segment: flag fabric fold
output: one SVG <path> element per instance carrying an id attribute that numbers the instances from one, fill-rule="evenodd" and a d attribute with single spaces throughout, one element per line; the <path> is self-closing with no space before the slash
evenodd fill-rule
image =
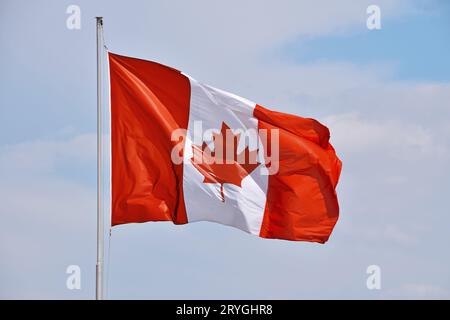
<path id="1" fill-rule="evenodd" d="M 173 221 L 176 225 L 197 221 L 209 221 L 231 226 L 261 237 L 323 243 L 327 241 L 338 219 L 339 211 L 336 189 L 342 165 L 329 141 L 329 129 L 315 120 L 272 111 L 236 95 L 203 84 L 175 69 L 153 62 L 109 53 L 111 118 L 112 225 L 152 221 Z"/>

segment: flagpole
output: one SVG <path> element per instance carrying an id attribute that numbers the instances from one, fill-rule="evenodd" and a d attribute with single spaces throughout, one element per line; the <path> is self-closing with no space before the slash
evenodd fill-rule
<path id="1" fill-rule="evenodd" d="M 97 250 L 96 273 L 96 300 L 103 300 L 103 271 L 104 249 L 104 229 L 101 195 L 102 187 L 101 172 L 102 164 L 101 160 L 102 142 L 102 118 L 101 105 L 102 101 L 101 97 L 102 93 L 101 69 L 102 63 L 101 64 L 102 54 L 102 39 L 103 17 L 96 17 L 97 62 Z"/>

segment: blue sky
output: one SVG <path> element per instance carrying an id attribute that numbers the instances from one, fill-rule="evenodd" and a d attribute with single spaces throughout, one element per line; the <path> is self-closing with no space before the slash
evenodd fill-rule
<path id="1" fill-rule="evenodd" d="M 443 6 L 438 10 L 426 10 L 421 14 L 415 14 L 397 19 L 384 19 L 381 30 L 376 32 L 367 29 L 341 34 L 336 34 L 318 38 L 296 39 L 280 48 L 281 53 L 299 63 L 310 63 L 318 61 L 350 61 L 356 64 L 390 64 L 393 68 L 393 78 L 397 80 L 434 81 L 448 82 L 450 77 L 450 63 L 447 58 L 450 51 L 450 45 L 449 41 L 443 41 L 450 31 L 449 11 L 448 7 Z"/>
<path id="2" fill-rule="evenodd" d="M 102 15 L 105 20 L 105 37 L 110 51 L 161 62 L 182 70 L 201 81 L 248 98 L 272 109 L 317 118 L 330 128 L 332 142 L 344 163 L 338 191 L 341 208 L 340 219 L 327 245 L 259 239 L 227 227 L 209 223 L 174 226 L 169 223 L 150 223 L 113 228 L 109 264 L 108 297 L 118 298 L 450 298 L 448 207 L 450 145 L 449 141 L 450 91 L 449 5 L 442 1 L 285 1 L 263 5 L 260 1 L 239 2 L 181 1 L 129 1 L 126 5 L 111 1 L 4 1 L 0 5 L 0 41 L 2 48 L 0 87 L 0 192 L 2 200 L 0 234 L 0 298 L 92 298 L 94 294 L 96 198 L 95 126 L 96 122 L 95 16 Z M 66 267 L 71 264 L 80 265 L 82 272 L 82 290 L 66 290 Z M 382 273 L 382 289 L 373 291 L 366 289 L 366 267 L 372 264 L 380 265 Z M 381 7 L 382 30 L 369 31 L 366 27 L 366 8 L 371 3 Z M 81 30 L 68 30 L 66 8 L 72 4 L 80 5 L 82 18 Z"/>

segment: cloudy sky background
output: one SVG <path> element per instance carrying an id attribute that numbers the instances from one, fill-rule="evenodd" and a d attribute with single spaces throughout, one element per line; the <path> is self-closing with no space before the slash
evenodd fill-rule
<path id="1" fill-rule="evenodd" d="M 89 299 L 94 297 L 96 233 L 96 89 L 95 16 L 104 16 L 106 43 L 112 52 L 158 61 L 184 71 L 201 81 L 248 98 L 268 108 L 318 119 L 330 127 L 334 145 L 344 164 L 338 191 L 341 208 L 340 220 L 326 245 L 261 239 L 231 228 L 204 222 L 181 226 L 163 222 L 120 226 L 113 229 L 108 272 L 108 298 L 263 298 L 450 298 L 449 209 L 450 173 L 450 61 L 450 6 L 444 1 L 244 1 L 97 1 L 0 1 L 0 218 L 0 298 L 50 298 Z M 369 4 L 380 5 L 383 29 L 371 31 L 366 28 L 366 9 Z M 81 290 L 66 289 L 66 267 L 72 264 L 80 265 L 82 274 Z M 66 8 L 72 4 L 80 5 L 82 18 L 80 31 L 66 29 Z M 382 290 L 366 289 L 366 268 L 373 264 L 381 266 Z"/>

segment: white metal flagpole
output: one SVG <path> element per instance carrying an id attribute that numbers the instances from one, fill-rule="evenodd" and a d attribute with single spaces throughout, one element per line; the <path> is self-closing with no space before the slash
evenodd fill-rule
<path id="1" fill-rule="evenodd" d="M 104 249 L 104 227 L 102 205 L 101 199 L 102 191 L 101 168 L 102 163 L 101 158 L 102 152 L 102 115 L 101 108 L 102 98 L 101 100 L 102 92 L 102 80 L 101 76 L 102 58 L 102 51 L 103 47 L 102 42 L 103 17 L 96 17 L 96 27 L 97 49 L 97 250 L 96 273 L 96 300 L 103 300 L 103 271 Z"/>

